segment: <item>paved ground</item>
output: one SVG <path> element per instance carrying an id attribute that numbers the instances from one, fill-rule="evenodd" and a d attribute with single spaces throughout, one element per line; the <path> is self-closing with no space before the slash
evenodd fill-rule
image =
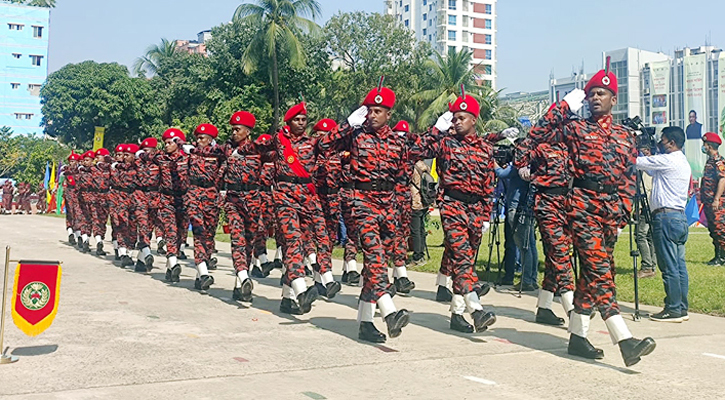
<path id="1" fill-rule="evenodd" d="M 591 340 L 605 350 L 606 358 L 600 362 L 589 362 L 566 355 L 566 330 L 533 324 L 535 299 L 532 295 L 519 299 L 505 292 L 492 293 L 483 299 L 500 316 L 496 325 L 487 333 L 471 335 L 457 334 L 448 329 L 448 306 L 434 302 L 434 275 L 411 274 L 418 287 L 410 297 L 395 297 L 396 305 L 412 310 L 412 322 L 400 338 L 391 340 L 382 348 L 357 341 L 356 298 L 359 289 L 346 287 L 332 302 L 318 301 L 311 313 L 299 318 L 279 314 L 279 271 L 256 284 L 253 307 L 240 306 L 230 301 L 232 281 L 228 244 L 219 243 L 220 269 L 213 273 L 217 282 L 208 296 L 192 291 L 194 269 L 185 267 L 180 286 L 169 286 L 163 282 L 163 260 L 157 256 L 156 270 L 146 276 L 115 267 L 111 261 L 82 254 L 66 245 L 63 220 L 39 216 L 3 216 L 0 220 L 0 245 L 12 245 L 12 258 L 57 259 L 64 261 L 60 309 L 52 327 L 37 338 L 26 337 L 7 319 L 6 345 L 12 354 L 21 356 L 19 363 L 0 366 L 0 398 L 61 399 L 111 398 L 126 399 L 157 398 L 341 399 L 364 398 L 475 399 L 544 399 L 723 398 L 722 378 L 725 373 L 725 319 L 699 315 L 682 324 L 662 324 L 646 321 L 628 324 L 636 336 L 653 336 L 659 345 L 654 353 L 630 369 L 624 367 L 617 348 L 611 344 L 601 318 L 592 321 Z"/>

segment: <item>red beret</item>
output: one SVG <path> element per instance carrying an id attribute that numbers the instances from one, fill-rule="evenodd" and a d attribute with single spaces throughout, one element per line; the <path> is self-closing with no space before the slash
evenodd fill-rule
<path id="1" fill-rule="evenodd" d="M 469 95 L 465 95 L 465 97 L 460 97 L 451 105 L 449 102 L 449 111 L 454 114 L 458 112 L 467 112 L 473 115 L 478 119 L 480 112 L 480 106 L 476 99 Z"/>
<path id="2" fill-rule="evenodd" d="M 68 159 L 69 161 L 73 161 L 73 160 L 77 161 L 81 161 L 82 160 L 82 156 L 79 154 L 73 152 L 69 155 Z"/>
<path id="3" fill-rule="evenodd" d="M 371 106 L 380 106 L 392 109 L 394 105 L 396 100 L 396 96 L 394 92 L 390 89 L 383 86 L 380 90 L 376 89 L 371 90 L 365 98 L 362 105 L 370 107 Z"/>
<path id="4" fill-rule="evenodd" d="M 110 152 L 107 149 L 103 148 L 99 148 L 95 153 L 96 156 L 110 156 Z"/>
<path id="5" fill-rule="evenodd" d="M 397 123 L 393 129 L 394 132 L 404 132 L 408 133 L 410 132 L 409 128 L 409 124 L 405 121 L 401 121 Z"/>
<path id="6" fill-rule="evenodd" d="M 115 151 L 116 153 L 120 153 L 124 151 L 123 149 L 125 145 L 126 144 L 120 144 L 116 146 Z"/>
<path id="7" fill-rule="evenodd" d="M 131 154 L 134 154 L 140 150 L 139 146 L 135 144 L 129 144 L 125 145 L 125 151 Z"/>
<path id="8" fill-rule="evenodd" d="M 195 129 L 194 134 L 198 136 L 198 135 L 205 134 L 211 136 L 212 138 L 216 138 L 218 134 L 218 130 L 215 126 L 211 124 L 206 123 L 200 125 Z"/>
<path id="9" fill-rule="evenodd" d="M 162 138 L 164 140 L 166 140 L 174 138 L 178 138 L 182 140 L 182 141 L 186 141 L 186 139 L 185 135 L 180 129 L 174 128 L 170 128 L 163 133 Z"/>
<path id="10" fill-rule="evenodd" d="M 292 107 L 285 113 L 284 118 L 284 122 L 287 122 L 291 120 L 298 115 L 307 115 L 306 104 L 303 102 L 300 103 Z"/>
<path id="11" fill-rule="evenodd" d="M 143 148 L 157 148 L 158 144 L 158 142 L 156 138 L 151 137 L 143 140 L 140 147 Z"/>
<path id="12" fill-rule="evenodd" d="M 91 150 L 88 150 L 90 151 L 85 152 L 82 157 L 85 158 L 95 158 L 95 152 Z"/>
<path id="13" fill-rule="evenodd" d="M 616 96 L 618 92 L 618 85 L 616 76 L 610 69 L 610 63 L 611 57 L 608 56 L 606 60 L 606 66 L 604 70 L 601 70 L 594 75 L 584 88 L 584 92 L 588 95 L 591 89 L 596 88 L 604 88 L 610 90 Z"/>
<path id="14" fill-rule="evenodd" d="M 317 123 L 313 128 L 314 131 L 330 132 L 335 128 L 337 127 L 337 123 L 334 120 L 330 119 L 323 119 L 318 122 Z"/>
<path id="15" fill-rule="evenodd" d="M 256 117 L 252 113 L 245 111 L 240 111 L 233 114 L 230 120 L 230 125 L 239 125 L 246 126 L 252 129 L 256 126 Z"/>
<path id="16" fill-rule="evenodd" d="M 705 142 L 709 142 L 714 143 L 718 145 L 722 145 L 722 141 L 720 137 L 715 133 L 711 132 L 707 132 L 702 136 L 702 140 Z"/>

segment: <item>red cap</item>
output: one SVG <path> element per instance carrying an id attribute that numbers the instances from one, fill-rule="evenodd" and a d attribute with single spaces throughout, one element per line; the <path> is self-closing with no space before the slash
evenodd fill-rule
<path id="1" fill-rule="evenodd" d="M 96 156 L 110 156 L 110 152 L 107 149 L 103 148 L 99 148 L 95 153 Z"/>
<path id="2" fill-rule="evenodd" d="M 73 152 L 69 155 L 68 160 L 71 161 L 80 161 L 82 160 L 82 156 L 79 154 Z"/>
<path id="3" fill-rule="evenodd" d="M 246 126 L 252 129 L 256 126 L 256 117 L 252 113 L 245 111 L 240 111 L 233 114 L 230 120 L 230 125 L 239 125 Z"/>
<path id="4" fill-rule="evenodd" d="M 155 138 L 151 137 L 143 140 L 140 147 L 143 148 L 157 148 L 158 144 L 158 140 Z"/>
<path id="5" fill-rule="evenodd" d="M 722 145 L 722 141 L 720 137 L 715 133 L 711 132 L 707 132 L 702 136 L 702 140 L 705 142 L 709 142 L 714 143 L 718 145 Z"/>
<path id="6" fill-rule="evenodd" d="M 617 79 L 614 73 L 610 71 L 610 63 L 611 57 L 608 56 L 606 59 L 606 65 L 604 70 L 601 70 L 595 74 L 587 84 L 584 89 L 585 93 L 588 94 L 591 89 L 596 88 L 604 88 L 610 90 L 616 96 L 618 92 L 618 86 Z"/>
<path id="7" fill-rule="evenodd" d="M 89 150 L 83 154 L 82 158 L 95 158 L 95 152 L 91 150 Z"/>
<path id="8" fill-rule="evenodd" d="M 140 150 L 139 146 L 135 144 L 126 144 L 125 147 L 125 152 L 132 154 L 134 154 Z"/>
<path id="9" fill-rule="evenodd" d="M 205 134 L 211 136 L 212 138 L 216 138 L 218 134 L 218 130 L 215 126 L 211 124 L 206 123 L 200 125 L 195 129 L 194 134 L 198 136 L 198 135 Z"/>
<path id="10" fill-rule="evenodd" d="M 125 145 L 126 144 L 120 144 L 116 146 L 115 151 L 116 153 L 120 153 L 124 151 L 123 149 Z"/>
<path id="11" fill-rule="evenodd" d="M 287 122 L 291 120 L 298 115 L 307 115 L 306 103 L 302 102 L 292 107 L 285 113 L 284 117 L 284 121 Z"/>
<path id="12" fill-rule="evenodd" d="M 393 129 L 394 132 L 404 132 L 408 133 L 410 132 L 409 128 L 409 124 L 405 121 L 399 121 L 395 126 Z"/>
<path id="13" fill-rule="evenodd" d="M 385 87 L 381 87 L 380 89 L 376 88 L 370 91 L 365 98 L 362 105 L 370 107 L 371 106 L 380 106 L 392 109 L 394 105 L 396 100 L 396 96 L 394 92 L 390 89 Z"/>
<path id="14" fill-rule="evenodd" d="M 313 128 L 313 132 L 314 131 L 330 132 L 337 127 L 337 123 L 333 120 L 328 118 L 320 120 Z"/>
<path id="15" fill-rule="evenodd" d="M 186 141 L 186 139 L 185 135 L 180 129 L 174 128 L 170 128 L 163 133 L 162 138 L 164 140 L 166 140 L 174 138 L 178 138 L 182 140 L 182 141 Z"/>
<path id="16" fill-rule="evenodd" d="M 449 111 L 454 114 L 458 112 L 467 112 L 473 115 L 478 119 L 480 112 L 480 106 L 476 99 L 469 95 L 465 95 L 458 98 L 452 105 L 449 102 Z"/>

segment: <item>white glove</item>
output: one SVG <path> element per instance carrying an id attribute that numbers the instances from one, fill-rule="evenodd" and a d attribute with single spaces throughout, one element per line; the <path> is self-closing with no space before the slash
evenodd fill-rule
<path id="1" fill-rule="evenodd" d="M 237 158 L 241 158 L 241 156 L 238 152 L 238 149 L 235 149 L 232 154 L 232 157 Z"/>
<path id="2" fill-rule="evenodd" d="M 353 127 L 361 127 L 366 120 L 368 110 L 367 106 L 361 106 L 349 116 L 347 120 L 349 124 Z"/>
<path id="3" fill-rule="evenodd" d="M 220 195 L 222 200 L 225 200 L 227 195 L 227 190 L 223 190 L 219 192 Z"/>
<path id="4" fill-rule="evenodd" d="M 213 139 L 212 138 L 211 145 L 212 146 L 216 146 L 217 144 L 217 142 Z"/>
<path id="5" fill-rule="evenodd" d="M 114 169 L 116 169 L 116 167 L 118 163 L 119 162 L 115 162 L 111 164 L 111 168 Z"/>
<path id="6" fill-rule="evenodd" d="M 623 228 L 618 228 L 617 233 L 617 237 L 619 237 L 623 231 Z"/>
<path id="7" fill-rule="evenodd" d="M 483 233 L 485 234 L 490 228 L 491 223 L 487 221 L 483 223 L 482 232 Z"/>
<path id="8" fill-rule="evenodd" d="M 528 182 L 531 178 L 530 169 L 529 167 L 526 167 L 519 169 L 518 172 L 521 179 Z"/>
<path id="9" fill-rule="evenodd" d="M 182 145 L 182 149 L 183 149 L 185 153 L 190 154 L 191 150 L 193 150 L 195 147 L 189 144 L 184 144 L 186 145 Z"/>
<path id="10" fill-rule="evenodd" d="M 586 94 L 583 90 L 579 89 L 574 89 L 565 96 L 563 100 L 567 102 L 571 111 L 577 113 L 583 106 L 584 99 L 586 98 Z"/>
<path id="11" fill-rule="evenodd" d="M 435 125 L 435 128 L 439 130 L 441 132 L 446 132 L 450 128 L 452 124 L 453 115 L 454 114 L 449 111 L 439 117 Z"/>
<path id="12" fill-rule="evenodd" d="M 511 138 L 509 139 L 517 138 L 519 134 L 519 130 L 513 126 L 502 131 L 501 135 L 505 138 Z"/>
<path id="13" fill-rule="evenodd" d="M 146 152 L 142 149 L 138 151 L 135 154 L 136 158 L 139 158 L 140 155 Z"/>

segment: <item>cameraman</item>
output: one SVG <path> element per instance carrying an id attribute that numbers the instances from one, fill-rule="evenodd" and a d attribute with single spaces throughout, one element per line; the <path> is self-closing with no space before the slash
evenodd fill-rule
<path id="1" fill-rule="evenodd" d="M 680 127 L 672 127 L 663 128 L 661 140 L 658 144 L 661 154 L 651 156 L 637 157 L 636 168 L 649 174 L 653 179 L 653 186 L 651 196 L 653 238 L 658 266 L 662 274 L 665 292 L 665 309 L 659 313 L 650 316 L 650 320 L 665 322 L 681 322 L 687 318 L 688 303 L 687 298 L 689 281 L 685 258 L 685 244 L 688 238 L 688 223 L 684 212 L 687 201 L 691 172 L 691 168 L 682 150 L 685 142 L 685 133 Z"/>

